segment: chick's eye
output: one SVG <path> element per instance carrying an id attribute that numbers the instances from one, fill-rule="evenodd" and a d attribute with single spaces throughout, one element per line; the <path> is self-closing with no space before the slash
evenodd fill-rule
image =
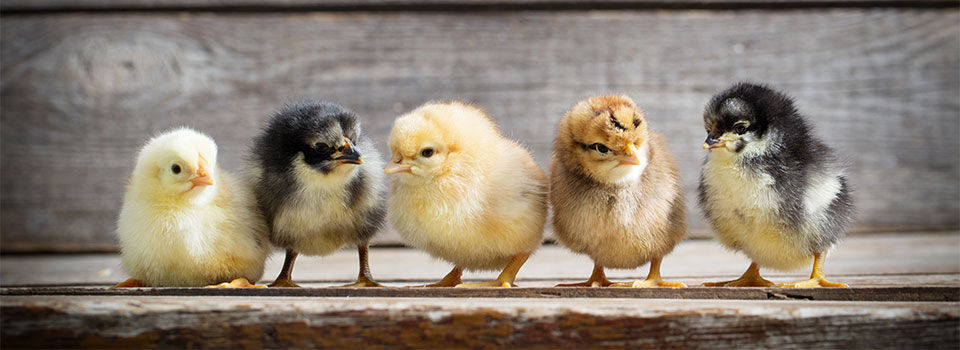
<path id="1" fill-rule="evenodd" d="M 734 131 L 738 134 L 744 134 L 747 130 L 747 126 L 744 124 L 736 124 L 734 127 Z"/>
<path id="2" fill-rule="evenodd" d="M 171 167 L 171 172 L 172 170 L 173 174 L 178 174 L 180 173 L 182 169 L 181 168 L 178 164 L 173 164 Z"/>
<path id="3" fill-rule="evenodd" d="M 431 157 L 434 153 L 434 150 L 431 148 L 427 148 L 425 149 L 424 149 L 420 152 L 421 156 L 427 158 Z"/>
<path id="4" fill-rule="evenodd" d="M 593 144 L 592 144 L 590 148 L 591 148 L 598 152 L 602 154 L 605 154 L 609 152 L 609 148 L 604 145 L 599 143 L 595 143 Z"/>

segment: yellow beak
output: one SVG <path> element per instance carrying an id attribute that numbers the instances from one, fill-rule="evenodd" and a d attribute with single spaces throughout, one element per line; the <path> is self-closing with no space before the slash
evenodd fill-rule
<path id="1" fill-rule="evenodd" d="M 636 152 L 636 147 L 632 144 L 626 145 L 624 155 L 620 157 L 620 161 L 619 165 L 639 165 L 640 161 Z"/>
<path id="2" fill-rule="evenodd" d="M 193 183 L 194 186 L 209 186 L 214 184 L 214 181 L 208 170 L 209 164 L 207 160 L 201 155 L 199 155 L 199 160 L 198 165 L 196 171 L 196 177 L 191 178 L 189 181 Z"/>
<path id="3" fill-rule="evenodd" d="M 386 174 L 393 174 L 405 172 L 410 173 L 411 171 L 411 165 L 395 162 L 391 162 L 385 167 L 384 172 Z"/>

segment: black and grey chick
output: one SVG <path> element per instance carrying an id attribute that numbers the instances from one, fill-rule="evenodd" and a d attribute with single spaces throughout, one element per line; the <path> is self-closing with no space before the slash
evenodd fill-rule
<path id="1" fill-rule="evenodd" d="M 728 248 L 744 252 L 753 262 L 744 275 L 737 280 L 704 284 L 708 286 L 774 286 L 771 282 L 760 277 L 759 266 L 791 271 L 814 260 L 811 280 L 779 285 L 786 287 L 842 287 L 847 285 L 826 281 L 822 269 L 825 254 L 842 238 L 846 226 L 852 219 L 854 209 L 844 168 L 831 149 L 813 135 L 811 127 L 789 97 L 764 85 L 737 83 L 714 96 L 706 106 L 703 117 L 707 135 L 703 148 L 710 150 L 704 162 L 699 187 L 699 203 L 722 244 Z"/>
<path id="2" fill-rule="evenodd" d="M 272 287 L 298 287 L 291 279 L 294 262 L 300 253 L 308 255 L 327 255 L 349 244 L 356 244 L 359 255 L 360 270 L 357 283 L 348 286 L 381 286 L 371 278 L 368 263 L 368 242 L 381 227 L 385 216 L 384 190 L 382 169 L 385 163 L 370 140 L 361 134 L 360 121 L 355 113 L 337 104 L 323 101 L 288 104 L 275 112 L 264 131 L 256 138 L 253 150 L 253 178 L 258 202 L 264 212 L 270 227 L 270 240 L 274 244 L 287 250 L 283 267 Z"/>

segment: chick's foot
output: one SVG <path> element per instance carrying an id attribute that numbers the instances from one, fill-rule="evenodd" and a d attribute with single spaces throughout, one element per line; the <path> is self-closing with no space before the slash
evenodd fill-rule
<path id="1" fill-rule="evenodd" d="M 831 282 L 826 280 L 823 271 L 823 265 L 825 258 L 822 253 L 814 253 L 814 259 L 813 268 L 810 279 L 803 281 L 783 283 L 779 284 L 778 287 L 797 288 L 807 288 L 830 287 L 848 287 L 848 285 L 841 283 Z"/>
<path id="2" fill-rule="evenodd" d="M 126 288 L 143 287 L 147 287 L 148 285 L 137 279 L 131 278 L 127 280 L 126 280 L 115 285 L 111 288 Z"/>
<path id="3" fill-rule="evenodd" d="M 355 283 L 340 286 L 338 287 L 346 288 L 369 287 L 387 287 L 375 281 L 373 281 L 371 277 L 365 276 L 360 276 Z"/>
<path id="4" fill-rule="evenodd" d="M 454 267 L 448 274 L 439 281 L 435 283 L 425 285 L 413 286 L 406 287 L 409 288 L 439 287 L 453 287 L 458 285 L 462 283 L 461 278 L 462 274 L 462 270 L 458 267 Z"/>
<path id="5" fill-rule="evenodd" d="M 231 282 L 205 286 L 205 288 L 266 288 L 266 285 L 259 285 L 250 283 L 246 278 L 238 278 L 231 281 Z"/>
<path id="6" fill-rule="evenodd" d="M 596 263 L 592 274 L 588 280 L 584 282 L 568 284 L 559 284 L 555 287 L 606 287 L 614 284 L 606 278 L 605 275 L 604 268 Z"/>
<path id="7" fill-rule="evenodd" d="M 645 280 L 635 280 L 632 282 L 618 282 L 611 285 L 613 287 L 620 287 L 643 288 L 655 288 L 662 287 L 683 288 L 687 287 L 684 283 L 680 282 L 673 282 L 665 281 L 661 279 L 647 279 Z"/>
<path id="8" fill-rule="evenodd" d="M 268 285 L 268 287 L 273 288 L 298 288 L 302 287 L 300 286 L 289 279 L 287 279 L 279 278 L 272 283 Z"/>
<path id="9" fill-rule="evenodd" d="M 752 263 L 746 272 L 739 278 L 734 280 L 718 282 L 709 282 L 703 283 L 704 286 L 711 287 L 772 287 L 776 285 L 774 283 L 761 277 L 759 273 L 759 269 L 756 263 Z"/>
<path id="10" fill-rule="evenodd" d="M 794 288 L 807 288 L 830 287 L 848 287 L 848 285 L 841 283 L 827 281 L 824 277 L 820 277 L 814 278 L 808 280 L 795 282 L 780 283 L 777 287 Z"/>

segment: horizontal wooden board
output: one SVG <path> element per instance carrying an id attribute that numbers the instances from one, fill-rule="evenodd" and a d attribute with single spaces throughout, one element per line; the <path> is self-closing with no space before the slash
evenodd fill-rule
<path id="1" fill-rule="evenodd" d="M 930 234 L 868 235 L 851 237 L 830 253 L 825 263 L 825 271 L 831 280 L 859 287 L 960 286 L 960 235 L 952 231 L 948 234 Z M 85 286 L 110 286 L 128 278 L 117 254 L 80 254 L 76 255 L 0 255 L 0 286 L 64 287 Z M 676 250 L 664 259 L 661 271 L 666 280 L 683 282 L 692 287 L 710 281 L 729 280 L 735 278 L 747 268 L 749 261 L 741 255 L 726 251 L 714 241 L 693 240 L 680 243 Z M 452 268 L 449 263 L 435 259 L 421 251 L 401 248 L 372 248 L 369 256 L 371 269 L 376 280 L 391 286 L 408 286 L 428 283 L 438 280 Z M 533 254 L 518 274 L 517 284 L 523 287 L 545 287 L 587 280 L 593 265 L 589 258 L 557 246 L 545 246 Z M 326 287 L 351 283 L 356 279 L 358 265 L 356 252 L 344 250 L 325 257 L 299 257 L 292 277 L 304 287 Z M 809 273 L 808 266 L 795 271 L 780 272 L 767 269 L 760 270 L 766 278 L 778 283 L 804 279 Z M 633 269 L 607 269 L 606 274 L 613 281 L 628 281 L 644 277 L 648 271 L 646 266 Z M 261 283 L 267 283 L 277 276 L 283 261 L 283 253 L 275 252 L 268 261 Z M 497 277 L 498 271 L 467 271 L 462 278 L 468 281 L 490 280 Z"/>
<path id="2" fill-rule="evenodd" d="M 713 299 L 736 300 L 807 300 L 830 301 L 878 301 L 955 302 L 960 301 L 960 286 L 950 287 L 869 287 L 847 288 L 741 288 L 727 287 L 722 288 L 702 287 L 676 288 L 607 288 L 571 287 L 507 288 L 232 288 L 126 288 L 90 287 L 34 287 L 0 288 L 0 296 L 47 295 L 76 296 L 171 296 L 206 297 L 220 296 L 251 297 L 365 297 L 436 298 L 623 298 L 646 299 Z"/>
<path id="3" fill-rule="evenodd" d="M 325 298 L 177 297 L 5 296 L 0 302 L 3 346 L 13 348 L 115 347 L 126 348 L 182 348 L 205 347 L 228 348 L 304 348 L 308 347 L 343 348 L 393 347 L 402 348 L 447 348 L 514 347 L 586 348 L 590 347 L 719 349 L 724 348 L 954 348 L 960 339 L 958 302 L 915 302 L 863 303 L 828 301 L 743 301 L 576 298 L 557 303 L 555 299 L 476 298 L 470 299 L 401 298 Z"/>
<path id="4" fill-rule="evenodd" d="M 206 131 L 217 139 L 224 168 L 239 171 L 251 139 L 272 109 L 297 96 L 330 98 L 354 109 L 362 116 L 365 129 L 384 152 L 392 118 L 428 100 L 458 98 L 478 103 L 495 116 L 505 133 L 528 146 L 542 166 L 548 162 L 554 128 L 564 111 L 581 99 L 596 93 L 627 93 L 644 108 L 652 128 L 666 135 L 681 168 L 692 233 L 709 232 L 693 202 L 702 151 L 701 109 L 710 95 L 732 81 L 743 79 L 768 81 L 791 92 L 826 141 L 851 160 L 849 172 L 860 212 L 853 231 L 955 229 L 960 226 L 960 119 L 960 43 L 956 38 L 960 17 L 956 10 L 824 9 L 804 11 L 626 11 L 475 13 L 358 12 L 354 13 L 189 13 L 8 15 L 0 24 L 0 122 L 0 191 L 0 249 L 83 249 L 110 246 L 123 187 L 137 149 L 150 135 L 184 124 Z"/>
<path id="5" fill-rule="evenodd" d="M 916 8 L 935 7 L 958 7 L 958 2 L 947 0 L 716 0 L 589 0 L 581 1 L 559 0 L 363 0 L 356 1 L 344 0 L 52 0 L 42 1 L 20 0 L 7 0 L 0 4 L 0 11 L 13 12 L 119 11 L 189 11 L 206 10 L 229 11 L 386 11 L 475 10 L 574 10 L 607 9 L 781 9 L 789 8 L 888 7 Z"/>

